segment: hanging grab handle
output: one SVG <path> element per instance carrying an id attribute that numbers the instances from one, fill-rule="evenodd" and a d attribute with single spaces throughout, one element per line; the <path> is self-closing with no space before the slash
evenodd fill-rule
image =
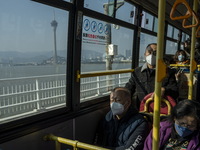
<path id="1" fill-rule="evenodd" d="M 185 0 L 176 0 L 171 10 L 170 14 L 170 18 L 173 20 L 177 20 L 186 19 L 192 16 L 192 10 L 189 5 Z M 180 16 L 174 17 L 174 14 L 176 9 L 179 4 L 181 4 L 185 5 L 185 6 L 187 9 L 188 14 L 187 12 L 184 16 Z"/>
<path id="2" fill-rule="evenodd" d="M 192 18 L 193 16 L 195 20 L 195 24 L 187 25 L 186 26 L 186 22 L 188 18 L 183 20 L 182 25 L 184 28 L 188 28 L 195 27 L 199 24 L 199 20 L 196 15 L 194 11 L 192 11 Z M 189 12 L 188 10 L 186 14 L 190 13 Z"/>

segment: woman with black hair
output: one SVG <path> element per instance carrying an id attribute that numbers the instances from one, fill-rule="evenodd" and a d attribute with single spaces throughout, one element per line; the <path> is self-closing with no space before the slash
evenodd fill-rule
<path id="1" fill-rule="evenodd" d="M 159 149 L 162 150 L 200 150 L 200 144 L 199 140 L 200 130 L 199 132 L 200 126 L 200 105 L 199 103 L 192 100 L 186 100 L 188 99 L 181 101 L 172 109 L 171 114 L 167 120 L 160 123 L 160 134 Z M 151 150 L 152 148 L 152 130 L 145 141 L 144 150 Z"/>
<path id="2" fill-rule="evenodd" d="M 179 50 L 175 53 L 174 57 L 174 61 L 177 63 L 175 64 L 189 64 L 189 60 L 187 55 L 185 51 L 183 50 Z"/>

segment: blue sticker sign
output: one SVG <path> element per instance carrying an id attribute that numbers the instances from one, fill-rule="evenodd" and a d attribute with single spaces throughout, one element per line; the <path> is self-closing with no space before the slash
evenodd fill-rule
<path id="1" fill-rule="evenodd" d="M 90 28 L 90 21 L 87 19 L 85 19 L 84 22 L 84 28 L 87 32 Z"/>
<path id="2" fill-rule="evenodd" d="M 109 33 L 109 27 L 107 23 L 104 27 L 104 32 L 107 36 Z"/>
<path id="3" fill-rule="evenodd" d="M 104 24 L 100 23 L 98 25 L 98 32 L 101 34 L 102 33 L 104 29 L 103 30 L 103 25 Z"/>
<path id="4" fill-rule="evenodd" d="M 96 32 L 98 27 L 96 21 L 92 21 L 91 26 L 91 30 L 94 32 Z"/>

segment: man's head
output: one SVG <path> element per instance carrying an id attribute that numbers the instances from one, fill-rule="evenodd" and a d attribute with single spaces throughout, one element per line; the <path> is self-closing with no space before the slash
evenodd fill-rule
<path id="1" fill-rule="evenodd" d="M 157 44 L 156 43 L 152 43 L 150 44 L 146 47 L 146 49 L 144 55 L 146 59 L 146 61 L 148 65 L 149 68 L 155 68 L 156 62 L 156 58 Z"/>
<path id="2" fill-rule="evenodd" d="M 130 106 L 131 104 L 131 96 L 130 92 L 127 88 L 123 87 L 118 87 L 116 88 L 111 91 L 110 98 L 110 106 L 113 113 L 113 115 L 123 116 L 123 113 L 124 115 Z"/>

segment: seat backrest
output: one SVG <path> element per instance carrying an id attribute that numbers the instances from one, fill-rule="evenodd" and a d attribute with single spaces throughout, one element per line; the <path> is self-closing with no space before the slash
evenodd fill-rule
<path id="1" fill-rule="evenodd" d="M 161 101 L 161 105 L 160 114 L 163 115 L 169 115 L 172 107 L 174 107 L 176 104 L 175 100 L 170 96 L 165 96 Z M 151 97 L 151 95 L 154 93 L 149 93 L 151 94 L 146 95 L 142 101 L 141 100 L 140 107 L 140 112 L 151 113 L 153 113 L 154 104 L 154 100 Z"/>

